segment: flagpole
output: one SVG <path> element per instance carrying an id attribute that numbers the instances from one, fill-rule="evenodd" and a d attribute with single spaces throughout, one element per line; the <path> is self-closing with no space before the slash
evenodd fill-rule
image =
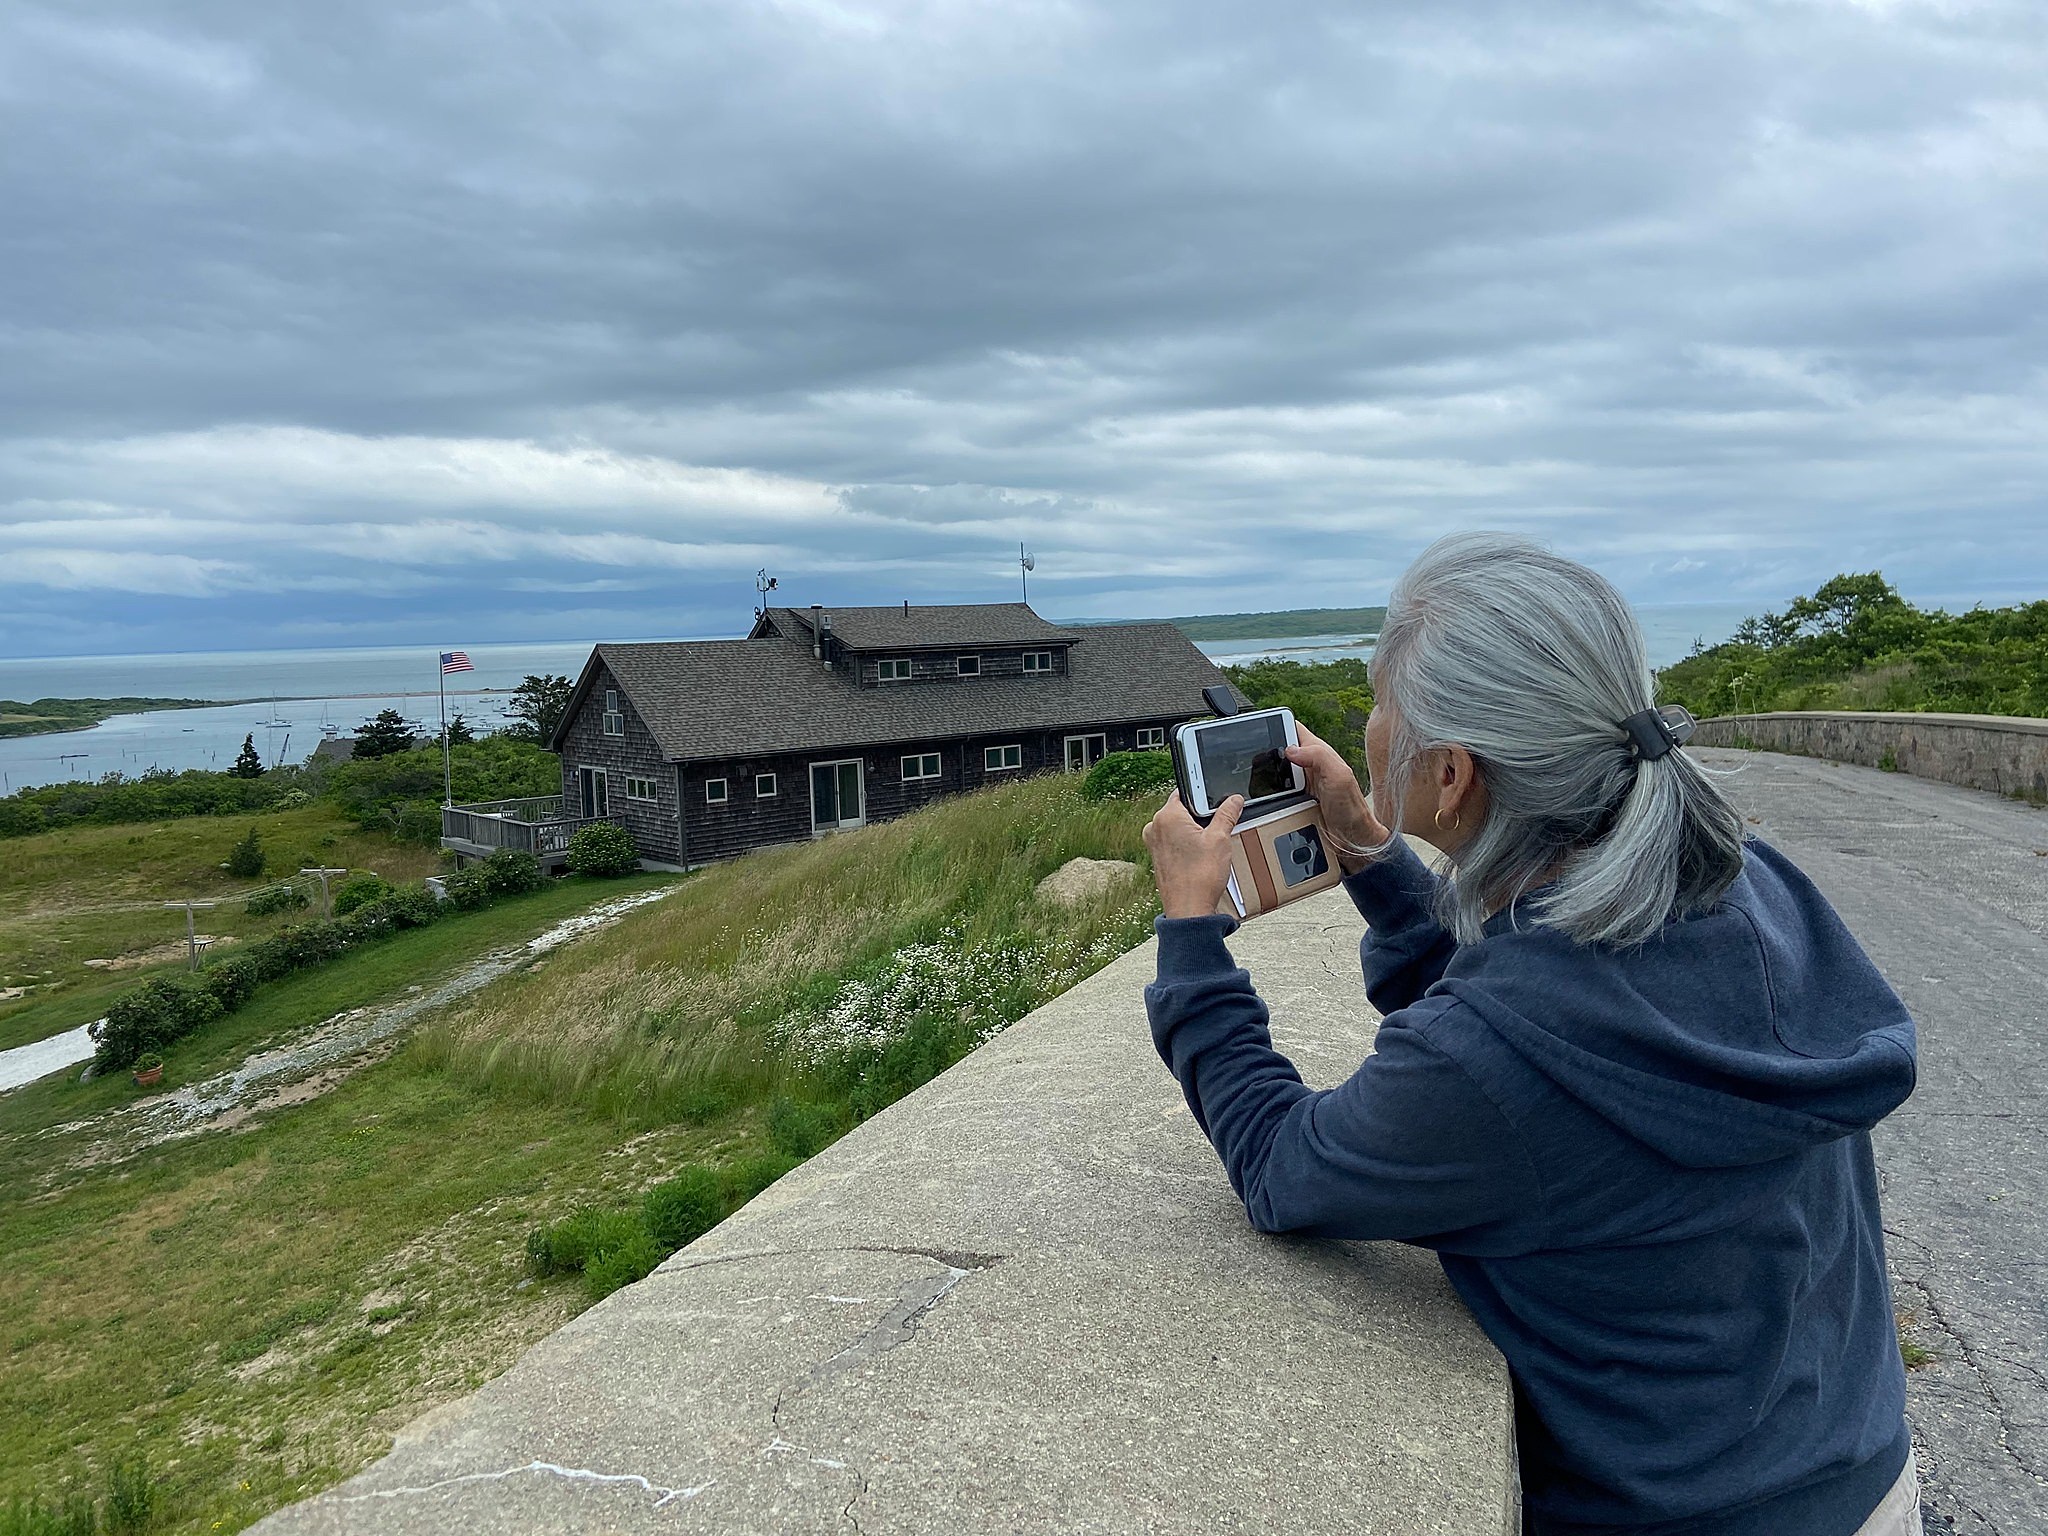
<path id="1" fill-rule="evenodd" d="M 444 807 L 452 807 L 452 771 L 450 765 L 450 746 L 447 722 L 445 692 L 446 664 L 437 650 L 437 669 L 439 681 L 441 733 L 444 761 Z"/>

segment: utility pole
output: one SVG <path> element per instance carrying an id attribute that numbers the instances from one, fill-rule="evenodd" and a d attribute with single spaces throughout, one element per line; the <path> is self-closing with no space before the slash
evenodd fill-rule
<path id="1" fill-rule="evenodd" d="M 1020 582 L 1022 586 L 1023 601 L 1028 605 L 1028 573 L 1035 569 L 1035 559 L 1027 550 L 1025 544 L 1019 541 Z"/>
<path id="2" fill-rule="evenodd" d="M 198 967 L 199 946 L 196 935 L 194 914 L 196 910 L 213 908 L 217 903 L 209 901 L 166 901 L 161 905 L 166 908 L 184 908 L 187 919 L 188 969 L 196 971 Z"/>
<path id="3" fill-rule="evenodd" d="M 318 878 L 321 892 L 323 918 L 332 919 L 331 899 L 328 882 L 330 877 L 347 875 L 348 871 L 344 868 L 312 867 L 302 867 L 299 872 L 302 875 L 311 875 Z"/>

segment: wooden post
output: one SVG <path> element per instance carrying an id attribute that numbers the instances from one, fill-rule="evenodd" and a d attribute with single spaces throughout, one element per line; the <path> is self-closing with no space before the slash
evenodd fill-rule
<path id="1" fill-rule="evenodd" d="M 183 901 L 168 901 L 161 904 L 166 908 L 184 908 L 187 919 L 188 969 L 196 971 L 198 967 L 198 949 L 194 914 L 197 909 L 210 909 L 218 904 L 214 902 L 187 900 Z"/>

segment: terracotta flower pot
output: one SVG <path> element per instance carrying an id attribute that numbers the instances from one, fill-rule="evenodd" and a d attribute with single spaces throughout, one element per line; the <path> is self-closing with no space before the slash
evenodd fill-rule
<path id="1" fill-rule="evenodd" d="M 154 1087 L 161 1082 L 165 1069 L 162 1063 L 150 1068 L 136 1071 L 133 1075 L 135 1083 L 140 1087 L 147 1088 Z"/>

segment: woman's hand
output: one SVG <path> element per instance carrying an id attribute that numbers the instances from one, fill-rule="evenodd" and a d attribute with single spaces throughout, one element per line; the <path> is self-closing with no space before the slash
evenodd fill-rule
<path id="1" fill-rule="evenodd" d="M 1298 745 L 1285 749 L 1285 756 L 1304 770 L 1308 791 L 1317 801 L 1325 827 L 1336 841 L 1354 848 L 1374 848 L 1387 841 L 1388 833 L 1375 817 L 1352 768 L 1337 751 L 1297 722 Z M 1333 846 L 1340 868 L 1348 874 L 1363 868 L 1369 861 Z"/>
<path id="2" fill-rule="evenodd" d="M 1206 828 L 1195 821 L 1175 791 L 1143 830 L 1143 839 L 1150 853 L 1164 917 L 1177 918 L 1215 914 L 1225 894 L 1231 866 L 1231 834 L 1243 809 L 1243 797 L 1233 795 L 1223 802 Z"/>

